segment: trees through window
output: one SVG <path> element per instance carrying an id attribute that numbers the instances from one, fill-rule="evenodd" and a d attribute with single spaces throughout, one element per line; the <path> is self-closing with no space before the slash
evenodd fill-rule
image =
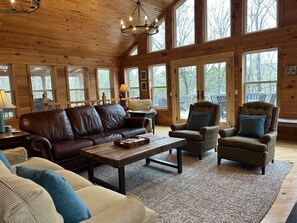
<path id="1" fill-rule="evenodd" d="M 112 78 L 111 71 L 110 69 L 106 69 L 101 68 L 97 69 L 97 75 L 98 85 L 98 89 L 99 97 L 101 98 L 104 92 L 107 99 L 111 99 L 112 97 Z"/>
<path id="2" fill-rule="evenodd" d="M 245 97 L 244 102 L 256 101 L 263 101 L 274 104 L 276 103 L 277 76 L 278 60 L 278 51 L 274 49 L 265 51 L 247 53 L 244 55 L 245 69 L 244 75 Z"/>
<path id="3" fill-rule="evenodd" d="M 9 65 L 1 64 L 0 65 L 0 89 L 3 89 L 5 92 L 9 100 L 12 104 L 14 104 L 12 92 L 11 83 L 11 72 L 10 67 Z M 14 117 L 14 110 L 12 109 L 3 109 L 5 118 Z"/>
<path id="4" fill-rule="evenodd" d="M 68 67 L 68 75 L 69 93 L 70 101 L 84 101 L 85 99 L 85 94 L 84 75 L 84 69 L 81 67 Z"/>
<path id="5" fill-rule="evenodd" d="M 154 65 L 150 67 L 151 76 L 152 82 L 152 93 L 153 103 L 154 107 L 162 107 L 166 108 L 167 106 L 167 91 L 166 72 L 166 65 L 164 64 L 160 65 Z"/>
<path id="6" fill-rule="evenodd" d="M 149 36 L 149 52 L 159 51 L 160 50 L 164 50 L 165 48 L 165 21 L 162 21 L 159 25 L 159 32 L 157 34 Z"/>
<path id="7" fill-rule="evenodd" d="M 129 89 L 129 97 L 131 98 L 135 97 L 139 97 L 140 95 L 139 88 L 140 90 L 139 83 L 139 75 L 138 68 L 128 68 L 126 71 L 126 79 Z"/>

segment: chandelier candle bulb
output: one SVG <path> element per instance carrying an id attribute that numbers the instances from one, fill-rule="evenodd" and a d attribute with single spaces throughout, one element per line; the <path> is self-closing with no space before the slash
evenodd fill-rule
<path id="1" fill-rule="evenodd" d="M 148 18 L 149 17 L 145 16 L 145 25 L 149 24 L 148 23 Z"/>
<path id="2" fill-rule="evenodd" d="M 15 10 L 15 6 L 14 3 L 15 5 L 15 0 L 10 0 L 11 2 L 11 10 Z"/>

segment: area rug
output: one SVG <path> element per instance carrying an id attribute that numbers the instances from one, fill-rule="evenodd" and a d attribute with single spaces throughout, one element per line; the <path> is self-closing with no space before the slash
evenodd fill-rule
<path id="1" fill-rule="evenodd" d="M 126 186 L 128 195 L 136 195 L 144 202 L 146 206 L 154 210 L 158 213 L 158 222 L 165 223 L 188 223 L 233 222 L 247 222 L 252 223 L 260 222 L 268 211 L 276 198 L 284 179 L 294 164 L 277 160 L 266 167 L 266 175 L 261 175 L 261 168 L 244 165 L 234 162 L 225 160 L 218 166 L 215 152 L 207 152 L 200 161 L 196 156 L 183 152 L 183 173 L 178 175 L 176 170 L 171 168 L 154 163 L 145 166 L 145 160 L 126 166 Z M 112 184 L 117 185 L 118 181 L 117 174 L 117 169 L 104 165 L 95 168 L 95 176 L 99 177 Z M 166 153 L 158 154 L 157 157 L 171 161 L 175 161 L 175 154 L 171 154 Z M 87 178 L 87 173 L 85 171 L 79 174 Z"/>

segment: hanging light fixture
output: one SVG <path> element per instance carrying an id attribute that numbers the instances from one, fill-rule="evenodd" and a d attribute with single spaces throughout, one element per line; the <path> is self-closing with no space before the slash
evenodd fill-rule
<path id="1" fill-rule="evenodd" d="M 121 20 L 121 27 L 120 29 L 122 34 L 126 36 L 147 36 L 156 34 L 159 32 L 158 27 L 158 21 L 157 17 L 153 23 L 150 18 L 149 18 L 141 5 L 140 1 L 138 0 L 135 9 L 134 9 L 132 14 L 129 18 L 129 25 L 126 27 L 123 20 Z M 135 23 L 133 26 L 133 17 L 135 20 L 135 16 L 137 18 L 137 22 L 136 26 Z M 144 21 L 142 24 L 141 17 L 141 13 L 142 13 L 144 17 Z"/>
<path id="2" fill-rule="evenodd" d="M 5 13 L 30 13 L 40 8 L 40 0 L 1 0 L 7 2 L 7 4 L 6 2 L 7 7 L 3 9 L 0 9 L 0 12 Z M 4 5 L 4 3 L 1 4 Z"/>

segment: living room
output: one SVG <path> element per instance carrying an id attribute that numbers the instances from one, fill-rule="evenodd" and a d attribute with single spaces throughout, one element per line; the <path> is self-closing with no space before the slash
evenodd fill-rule
<path id="1" fill-rule="evenodd" d="M 201 101 L 221 102 L 220 129 L 228 128 L 235 125 L 237 108 L 242 104 L 262 97 L 264 101 L 280 107 L 276 153 L 276 159 L 294 161 L 297 130 L 296 122 L 297 116 L 296 90 L 297 72 L 296 56 L 297 16 L 297 4 L 295 0 L 216 0 L 146 0 L 140 1 L 151 23 L 159 26 L 157 34 L 137 37 L 133 36 L 126 36 L 120 33 L 123 26 L 127 27 L 137 21 L 137 16 L 128 21 L 137 5 L 137 0 L 121 0 L 113 4 L 108 1 L 98 1 L 92 0 L 83 3 L 79 0 L 67 1 L 41 1 L 37 10 L 30 13 L 11 13 L 11 2 L 7 0 L 0 3 L 0 23 L 1 30 L 0 53 L 0 89 L 4 88 L 9 100 L 16 108 L 6 110 L 5 124 L 19 130 L 19 119 L 21 115 L 43 110 L 43 104 L 45 96 L 50 108 L 57 107 L 64 108 L 93 101 L 102 102 L 103 91 L 108 102 L 119 103 L 125 108 L 128 104 L 128 99 L 150 99 L 157 113 L 155 117 L 156 133 L 168 135 L 170 125 L 187 122 L 190 104 Z M 279 203 L 272 214 L 265 217 L 265 222 L 273 221 L 277 216 L 281 219 L 286 219 L 296 200 L 296 190 L 292 189 L 285 192 L 291 195 L 290 202 Z M 285 180 L 291 182 L 288 187 L 296 185 L 293 168 Z M 127 84 L 128 90 L 120 91 L 121 84 Z M 5 12 L 1 9 L 6 9 L 10 12 Z"/>

